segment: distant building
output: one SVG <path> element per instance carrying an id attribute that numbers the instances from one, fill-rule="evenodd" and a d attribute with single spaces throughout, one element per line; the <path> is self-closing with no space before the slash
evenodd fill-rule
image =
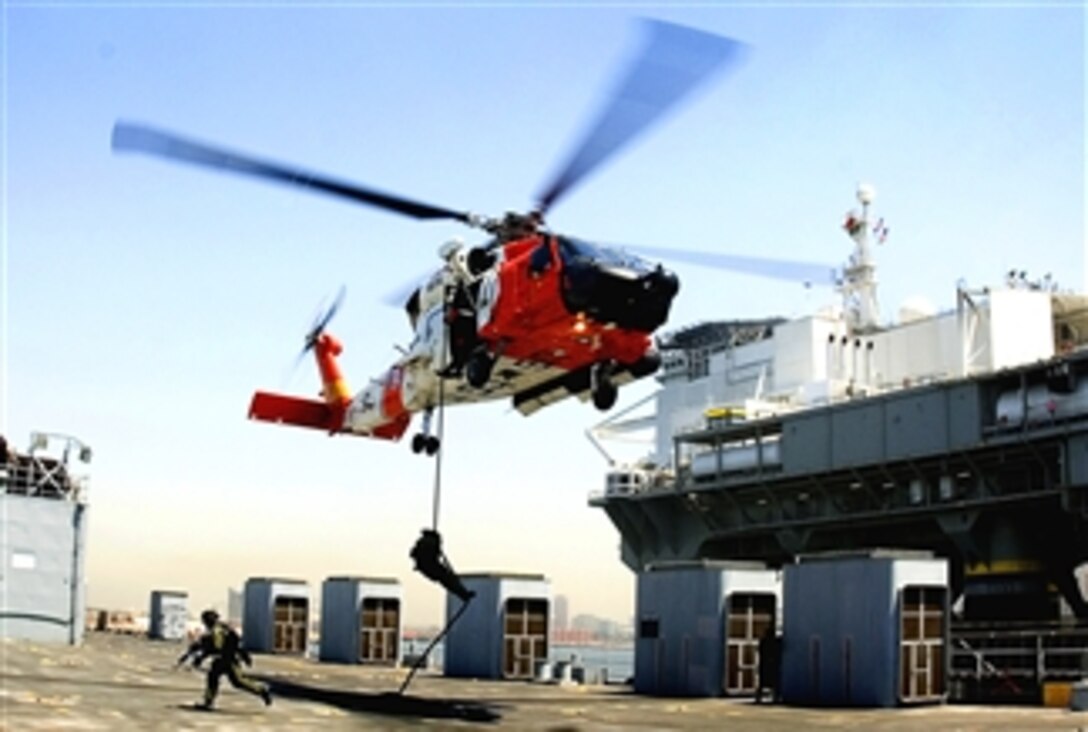
<path id="1" fill-rule="evenodd" d="M 600 641 L 616 639 L 623 636 L 623 629 L 620 624 L 612 620 L 589 614 L 579 614 L 574 617 L 570 624 L 570 630 L 583 631 L 588 633 L 592 639 Z"/>
<path id="2" fill-rule="evenodd" d="M 569 626 L 569 601 L 567 596 L 563 595 L 557 595 L 553 601 L 553 622 L 552 626 L 553 630 L 566 630 Z"/>
<path id="3" fill-rule="evenodd" d="M 595 643 L 600 640 L 593 632 L 583 629 L 565 628 L 567 629 L 553 629 L 551 635 L 552 642 L 556 645 L 587 645 Z"/>
<path id="4" fill-rule="evenodd" d="M 236 627 L 241 625 L 244 611 L 243 593 L 239 590 L 232 588 L 228 588 L 227 593 L 228 598 L 227 607 L 227 622 Z"/>

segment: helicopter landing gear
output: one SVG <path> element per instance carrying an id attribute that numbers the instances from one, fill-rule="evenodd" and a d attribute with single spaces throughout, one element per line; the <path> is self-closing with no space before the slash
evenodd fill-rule
<path id="1" fill-rule="evenodd" d="M 430 434 L 430 425 L 433 412 L 432 408 L 423 412 L 423 420 L 422 431 L 414 435 L 412 439 L 411 446 L 413 453 L 419 454 L 425 452 L 428 456 L 432 456 L 436 454 L 440 447 L 440 442 L 439 438 Z"/>
<path id="2" fill-rule="evenodd" d="M 417 454 L 424 452 L 429 456 L 435 455 L 440 447 L 440 441 L 434 436 L 418 433 L 412 437 L 411 450 Z"/>
<path id="3" fill-rule="evenodd" d="M 473 387 L 479 389 L 484 387 L 490 379 L 495 362 L 494 357 L 490 355 L 486 349 L 481 348 L 474 351 L 468 360 L 465 366 L 465 377 L 468 384 Z"/>
<path id="4" fill-rule="evenodd" d="M 607 411 L 615 404 L 618 394 L 618 390 L 611 378 L 613 368 L 611 362 L 603 362 L 592 365 L 590 373 L 591 393 L 594 406 L 601 411 Z"/>

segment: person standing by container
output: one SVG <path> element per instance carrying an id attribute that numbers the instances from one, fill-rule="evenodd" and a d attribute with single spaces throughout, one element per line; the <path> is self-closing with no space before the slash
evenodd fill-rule
<path id="1" fill-rule="evenodd" d="M 204 700 L 197 708 L 212 710 L 218 691 L 220 677 L 226 675 L 233 686 L 260 697 L 267 706 L 273 702 L 268 686 L 252 679 L 242 673 L 239 660 L 251 666 L 252 660 L 248 652 L 242 648 L 238 634 L 226 624 L 220 621 L 217 611 L 205 610 L 201 615 L 201 620 L 207 630 L 199 639 L 192 643 L 188 649 L 178 660 L 177 665 L 181 666 L 188 658 L 193 657 L 193 666 L 198 668 L 205 657 L 213 656 L 212 666 L 207 673 Z"/>
<path id="2" fill-rule="evenodd" d="M 776 703 L 781 700 L 780 687 L 781 639 L 776 633 L 773 623 L 768 626 L 759 642 L 758 673 L 758 684 L 755 700 L 757 704 L 762 702 L 763 693 L 765 689 L 772 689 L 771 700 Z"/>

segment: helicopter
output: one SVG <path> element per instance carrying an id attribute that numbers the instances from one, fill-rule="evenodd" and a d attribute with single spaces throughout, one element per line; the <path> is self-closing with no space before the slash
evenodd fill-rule
<path id="1" fill-rule="evenodd" d="M 674 272 L 622 248 L 606 246 L 549 230 L 544 215 L 580 181 L 716 72 L 737 64 L 745 49 L 743 43 L 707 32 L 655 20 L 646 22 L 649 38 L 597 120 L 527 213 L 510 212 L 494 218 L 426 203 L 193 140 L 146 125 L 118 121 L 111 136 L 113 151 L 142 153 L 300 187 L 419 220 L 452 220 L 484 232 L 489 237 L 472 247 L 455 238 L 439 247 L 440 267 L 401 301 L 413 330 L 413 340 L 392 366 L 353 395 L 336 361 L 344 345 L 326 329 L 342 302 L 344 289 L 306 334 L 303 353 L 313 352 L 322 383 L 321 400 L 257 391 L 248 410 L 251 419 L 397 441 L 405 435 L 415 413 L 422 413 L 422 429 L 411 438 L 413 452 L 435 455 L 441 444 L 430 428 L 436 408 L 507 398 L 525 416 L 572 395 L 606 412 L 615 404 L 619 386 L 655 373 L 661 361 L 652 334 L 666 322 L 680 283 Z"/>

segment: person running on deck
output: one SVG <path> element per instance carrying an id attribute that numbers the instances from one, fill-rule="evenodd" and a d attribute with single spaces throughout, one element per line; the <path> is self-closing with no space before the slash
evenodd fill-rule
<path id="1" fill-rule="evenodd" d="M 204 709 L 212 709 L 217 695 L 221 676 L 226 675 L 234 687 L 243 690 L 260 697 L 267 706 L 273 702 L 268 686 L 250 678 L 241 671 L 239 660 L 248 666 L 253 664 L 248 652 L 242 648 L 238 634 L 225 623 L 221 622 L 217 613 L 213 610 L 206 610 L 201 615 L 201 620 L 206 629 L 205 633 L 189 647 L 187 651 L 178 659 L 177 665 L 181 666 L 188 658 L 193 657 L 193 667 L 198 668 L 205 657 L 213 656 L 211 667 L 207 673 L 205 693 L 203 703 L 197 706 Z"/>

